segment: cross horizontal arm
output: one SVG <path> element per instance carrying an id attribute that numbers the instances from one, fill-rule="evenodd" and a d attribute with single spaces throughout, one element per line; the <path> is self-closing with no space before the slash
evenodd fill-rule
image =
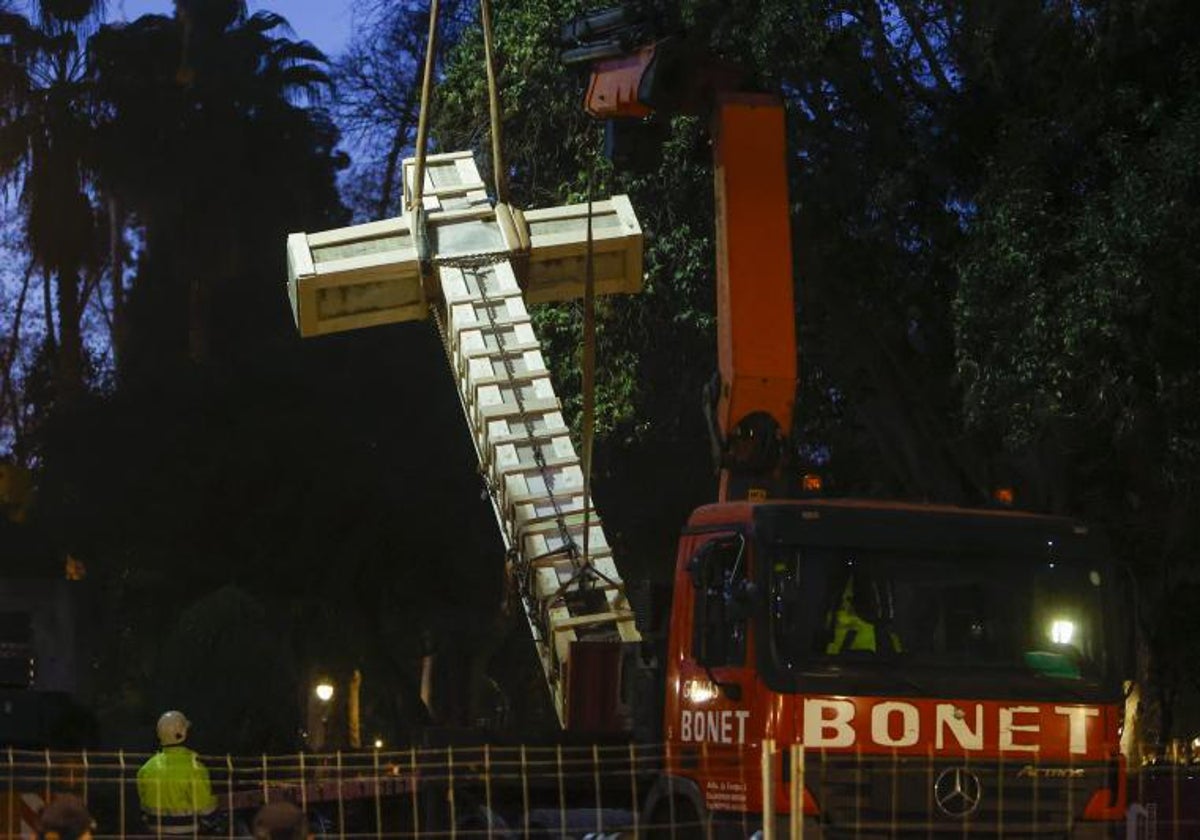
<path id="1" fill-rule="evenodd" d="M 445 306 L 438 298 L 437 284 L 423 285 L 411 215 L 308 234 L 295 232 L 288 237 L 288 292 L 296 325 L 304 337 L 427 318 L 430 305 Z M 423 202 L 433 264 L 494 263 L 511 256 L 527 303 L 542 303 L 583 297 L 588 252 L 586 203 L 527 211 L 523 215 L 529 247 L 523 249 L 520 235 L 498 219 L 469 153 L 455 153 L 428 158 Z M 627 196 L 619 195 L 592 204 L 592 255 L 596 293 L 637 292 L 642 286 L 642 232 Z M 406 162 L 406 177 L 412 178 L 410 162 Z"/>

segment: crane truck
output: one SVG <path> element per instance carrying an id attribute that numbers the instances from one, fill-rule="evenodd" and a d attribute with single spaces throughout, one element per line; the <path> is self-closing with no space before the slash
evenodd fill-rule
<path id="1" fill-rule="evenodd" d="M 666 648 L 650 658 L 590 499 L 525 304 L 580 296 L 589 273 L 598 292 L 636 291 L 641 281 L 641 230 L 627 198 L 525 212 L 491 200 L 468 152 L 421 157 L 405 162 L 406 214 L 394 219 L 288 238 L 289 294 L 299 331 L 309 336 L 396 321 L 433 319 L 438 325 L 560 724 L 570 733 L 621 733 L 648 724 L 665 745 L 666 761 L 640 806 L 645 826 L 697 825 L 713 835 L 774 834 L 777 820 L 813 837 L 935 835 L 1114 837 L 1127 806 L 1126 771 L 1120 748 L 1125 686 L 1132 664 L 1121 574 L 1100 534 L 1074 520 L 1012 511 L 820 497 L 799 493 L 790 454 L 797 357 L 784 107 L 778 95 L 740 90 L 735 72 L 669 39 L 638 42 L 646 31 L 622 9 L 589 14 L 566 27 L 567 60 L 591 65 L 585 108 L 596 118 L 639 121 L 660 110 L 701 113 L 710 121 L 715 181 L 719 378 L 711 400 L 719 464 L 718 500 L 693 512 L 677 543 Z M 634 702 L 633 673 L 657 668 L 661 704 Z"/>
<path id="2" fill-rule="evenodd" d="M 622 8 L 580 17 L 564 33 L 574 45 L 563 58 L 592 65 L 585 106 L 593 117 L 640 121 L 659 111 L 699 113 L 710 120 L 715 180 L 719 386 L 714 405 L 720 468 L 719 500 L 694 512 L 679 539 L 666 661 L 663 736 L 668 746 L 667 770 L 649 797 L 650 818 L 683 814 L 702 822 L 744 825 L 743 814 L 775 796 L 777 815 L 800 803 L 808 836 L 972 835 L 1106 837 L 1122 829 L 1128 791 L 1120 745 L 1126 684 L 1133 665 L 1123 579 L 1102 537 L 1080 521 L 1026 513 L 850 499 L 796 498 L 796 472 L 789 463 L 797 362 L 784 107 L 778 95 L 740 91 L 737 72 L 685 41 L 670 37 L 637 44 L 644 24 Z M 772 771 L 747 775 L 743 768 L 778 750 Z M 804 780 L 801 798 L 786 795 L 796 775 Z"/>

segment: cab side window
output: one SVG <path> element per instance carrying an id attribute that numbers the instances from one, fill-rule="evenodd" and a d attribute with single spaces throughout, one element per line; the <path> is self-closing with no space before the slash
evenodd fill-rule
<path id="1" fill-rule="evenodd" d="M 747 575 L 746 543 L 742 535 L 728 535 L 714 538 L 703 544 L 691 561 L 691 571 L 694 598 L 692 652 L 697 662 L 708 667 L 745 664 L 746 635 L 749 612 L 748 606 L 750 591 Z"/>

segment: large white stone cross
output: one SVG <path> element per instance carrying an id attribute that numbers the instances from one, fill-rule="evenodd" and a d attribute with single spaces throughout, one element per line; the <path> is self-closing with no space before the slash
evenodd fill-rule
<path id="1" fill-rule="evenodd" d="M 583 296 L 588 250 L 586 203 L 525 212 L 529 247 L 519 254 L 521 285 L 509 256 L 520 249 L 513 227 L 498 220 L 470 151 L 427 156 L 422 200 L 435 282 L 422 282 L 411 215 L 311 234 L 298 233 L 288 236 L 289 295 L 299 332 L 305 337 L 433 316 L 439 321 L 465 413 L 507 551 L 514 557 L 523 603 L 562 726 L 593 730 L 628 726 L 628 710 L 622 707 L 633 686 L 621 686 L 623 656 L 640 637 L 598 515 L 588 509 L 588 558 L 581 557 L 585 514 L 583 475 L 525 305 Z M 626 196 L 593 203 L 591 248 L 595 289 L 598 294 L 639 291 L 642 281 L 642 233 Z M 407 208 L 413 180 L 413 160 L 404 163 Z"/>

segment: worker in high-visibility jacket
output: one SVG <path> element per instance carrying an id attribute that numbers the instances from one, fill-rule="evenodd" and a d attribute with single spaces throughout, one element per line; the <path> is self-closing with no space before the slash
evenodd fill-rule
<path id="1" fill-rule="evenodd" d="M 153 830 L 165 834 L 190 835 L 200 832 L 200 820 L 216 811 L 217 801 L 212 792 L 209 773 L 195 752 L 184 745 L 191 724 L 180 711 L 167 711 L 160 717 L 156 728 L 161 750 L 142 765 L 137 774 L 137 786 L 142 811 L 148 826 Z"/>
<path id="2" fill-rule="evenodd" d="M 897 634 L 890 629 L 890 621 L 884 619 L 880 605 L 876 604 L 870 615 L 875 621 L 867 620 L 856 605 L 855 576 L 847 578 L 836 609 L 826 617 L 832 635 L 825 652 L 832 655 L 850 651 L 878 652 L 877 637 L 881 637 L 884 644 L 891 652 L 900 653 L 903 649 Z M 866 593 L 856 593 L 862 601 L 869 603 Z M 862 579 L 860 586 L 869 589 L 870 583 Z"/>

